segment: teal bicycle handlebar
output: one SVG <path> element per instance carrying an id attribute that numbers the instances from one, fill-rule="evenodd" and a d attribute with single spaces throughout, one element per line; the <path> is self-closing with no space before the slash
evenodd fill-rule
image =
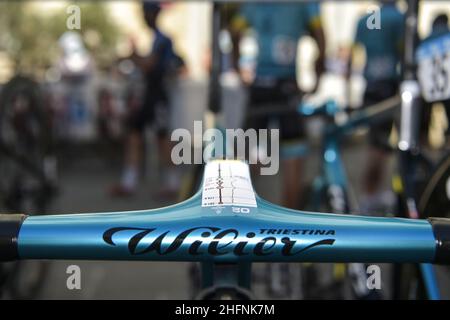
<path id="1" fill-rule="evenodd" d="M 206 170 L 212 166 L 227 166 L 235 171 L 227 177 L 222 177 L 221 188 L 217 188 L 215 176 L 205 176 L 202 190 L 190 199 L 178 204 L 160 209 L 124 212 L 37 216 L 15 215 L 0 215 L 0 261 L 19 259 L 66 259 L 177 261 L 252 262 L 373 262 L 450 263 L 450 220 L 433 218 L 421 220 L 343 215 L 297 211 L 277 206 L 258 197 L 242 182 L 249 177 L 245 173 L 247 165 L 238 161 L 215 160 L 208 164 Z M 230 178 L 241 191 L 231 197 L 228 188 Z"/>

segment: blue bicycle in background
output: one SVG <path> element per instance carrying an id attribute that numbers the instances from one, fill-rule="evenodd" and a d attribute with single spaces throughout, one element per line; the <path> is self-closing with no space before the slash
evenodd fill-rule
<path id="1" fill-rule="evenodd" d="M 382 102 L 360 110 L 349 110 L 338 106 L 334 100 L 330 100 L 320 105 L 303 104 L 299 106 L 298 113 L 304 116 L 315 116 L 324 117 L 326 122 L 321 139 L 319 160 L 320 166 L 320 172 L 313 182 L 310 191 L 307 196 L 309 203 L 306 208 L 313 211 L 323 211 L 337 213 L 353 213 L 358 212 L 358 205 L 352 200 L 348 178 L 340 150 L 346 137 L 357 129 L 398 116 L 398 107 L 401 103 L 401 97 L 396 96 Z M 436 210 L 444 210 L 437 215 L 447 218 L 448 198 L 443 196 L 443 185 L 450 176 L 448 155 L 446 152 L 437 167 L 421 152 L 416 152 L 411 160 L 416 167 L 413 176 L 401 177 L 402 169 L 393 178 L 392 183 L 398 202 L 395 209 L 387 214 L 407 218 L 418 218 L 408 211 L 408 201 L 404 190 L 414 189 L 414 196 L 422 207 L 420 218 L 426 218 L 433 214 L 432 208 Z M 440 295 L 434 272 L 430 266 L 422 265 L 420 271 L 416 271 L 414 266 L 396 265 L 394 269 L 393 297 L 398 299 L 413 298 L 425 298 L 438 299 Z M 366 282 L 365 269 L 362 264 L 350 264 L 348 268 L 353 288 L 360 291 L 360 295 L 366 295 L 367 291 L 357 282 Z M 380 215 L 386 212 L 371 212 L 367 214 Z M 337 121 L 342 115 L 345 120 Z M 414 184 L 406 187 L 405 183 Z"/>

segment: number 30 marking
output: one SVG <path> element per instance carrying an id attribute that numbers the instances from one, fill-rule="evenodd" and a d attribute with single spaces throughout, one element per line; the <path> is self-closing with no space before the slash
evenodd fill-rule
<path id="1" fill-rule="evenodd" d="M 233 214 L 234 213 L 250 213 L 250 209 L 245 207 L 232 207 Z"/>

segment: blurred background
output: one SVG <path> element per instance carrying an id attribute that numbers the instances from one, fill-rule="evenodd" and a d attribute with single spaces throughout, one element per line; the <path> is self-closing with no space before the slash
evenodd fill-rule
<path id="1" fill-rule="evenodd" d="M 192 130 L 194 120 L 203 120 L 208 106 L 208 84 L 211 67 L 211 3 L 204 1 L 169 1 L 162 3 L 157 21 L 158 29 L 164 36 L 159 35 L 145 22 L 141 1 L 54 1 L 0 1 L 0 110 L 23 110 L 28 104 L 35 116 L 27 126 L 39 134 L 32 147 L 21 144 L 20 135 L 14 136 L 7 124 L 9 111 L 0 111 L 0 131 L 2 143 L 15 149 L 30 159 L 42 161 L 45 173 L 52 182 L 36 200 L 32 178 L 28 178 L 16 161 L 0 155 L 2 178 L 2 209 L 51 214 L 113 211 L 155 208 L 175 203 L 186 197 L 180 190 L 188 184 L 192 166 L 184 165 L 176 170 L 167 167 L 162 131 L 169 132 L 177 127 Z M 190 298 L 192 272 L 188 263 L 83 262 L 56 261 L 47 263 L 38 289 L 33 290 L 33 298 L 48 299 L 104 299 L 110 298 L 139 299 Z M 328 1 L 320 4 L 320 15 L 326 40 L 325 69 L 316 92 L 308 98 L 315 101 L 334 99 L 340 104 L 358 108 L 362 104 L 365 87 L 363 54 L 355 57 L 351 95 L 347 96 L 346 66 L 351 53 L 358 20 L 379 2 L 375 1 Z M 138 173 L 128 168 L 129 146 L 136 142 L 127 136 L 129 119 L 146 97 L 146 75 L 140 67 L 140 58 L 155 50 L 155 41 L 170 40 L 176 63 L 167 86 L 167 103 L 171 109 L 155 110 L 155 123 L 150 123 L 143 128 L 142 162 Z M 222 89 L 222 111 L 220 116 L 228 128 L 242 127 L 245 116 L 248 93 L 235 69 L 223 67 L 220 77 Z M 298 49 L 296 78 L 301 91 L 308 92 L 313 89 L 316 79 L 314 63 L 319 51 L 311 36 L 300 37 L 296 45 Z M 352 166 L 348 173 L 357 197 L 361 197 L 361 178 L 364 168 L 362 164 L 369 149 L 364 130 L 360 130 L 344 148 L 343 159 Z M 446 1 L 421 1 L 418 35 L 422 38 L 430 34 L 433 20 L 438 13 L 450 13 L 450 3 Z M 428 137 L 431 149 L 444 146 L 447 121 L 443 106 L 438 104 L 433 109 Z M 282 204 L 281 177 L 277 176 L 258 177 L 255 181 L 255 190 L 266 199 Z M 245 69 L 253 66 L 258 51 L 256 41 L 251 32 L 241 38 L 239 63 Z M 82 273 L 82 290 L 68 290 L 66 286 L 66 268 L 73 264 L 80 265 Z M 231 65 L 232 40 L 225 26 L 219 40 L 224 66 Z M 311 181 L 318 169 L 318 153 L 308 154 L 302 181 Z M 80 29 L 68 30 L 67 20 L 74 12 L 67 9 L 75 4 L 80 10 Z M 324 124 L 317 118 L 306 125 L 308 139 L 317 139 Z M 238 8 L 238 4 L 224 4 L 224 16 L 230 18 Z M 394 170 L 392 154 L 384 164 L 389 172 Z M 25 102 L 12 95 L 17 91 L 31 101 Z M 404 11 L 407 3 L 398 0 L 397 9 Z M 390 189 L 390 180 L 388 176 L 382 181 L 385 188 Z M 6 291 L 2 297 L 11 298 L 15 295 Z M 39 152 L 51 155 L 40 160 Z M 395 129 L 390 138 L 395 140 Z M 260 298 L 268 296 L 261 291 Z"/>

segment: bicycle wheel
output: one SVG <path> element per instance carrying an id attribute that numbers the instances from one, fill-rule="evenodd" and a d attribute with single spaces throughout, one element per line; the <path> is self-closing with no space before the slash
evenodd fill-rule
<path id="1" fill-rule="evenodd" d="M 346 272 L 344 264 L 319 263 L 313 264 L 302 264 L 303 273 L 302 278 L 303 293 L 304 299 L 344 299 L 346 294 L 345 292 Z M 310 186 L 305 191 L 306 196 L 304 198 L 310 200 L 304 205 L 306 211 L 325 212 L 334 212 L 337 210 L 333 205 L 333 196 L 337 193 L 330 192 L 330 188 L 327 187 L 320 178 L 316 178 Z"/>
<path id="2" fill-rule="evenodd" d="M 419 212 L 421 213 L 421 217 L 425 218 L 430 216 L 441 217 L 450 217 L 450 154 L 447 154 L 436 167 L 424 189 L 420 198 L 419 205 Z"/>
<path id="3" fill-rule="evenodd" d="M 49 120 L 43 107 L 43 99 L 39 85 L 35 82 L 22 76 L 17 76 L 5 85 L 0 96 L 0 149 L 1 153 L 0 172 L 2 179 L 0 183 L 0 191 L 3 197 L 3 204 L 10 210 L 20 211 L 27 210 L 45 210 L 46 194 L 50 193 L 48 182 L 48 174 L 47 170 L 51 161 L 51 136 Z"/>
<path id="4" fill-rule="evenodd" d="M 4 298 L 16 300 L 27 300 L 36 298 L 43 286 L 49 270 L 49 263 L 45 261 L 36 261 L 30 260 L 28 261 L 23 261 L 10 263 L 5 267 L 2 268 L 3 273 L 6 275 L 6 279 L 3 284 L 3 294 Z"/>
<path id="5" fill-rule="evenodd" d="M 303 287 L 305 299 L 346 299 L 369 300 L 378 300 L 383 298 L 382 294 L 376 290 L 370 290 L 367 286 L 367 280 L 366 265 L 361 263 L 316 263 L 304 265 L 304 274 Z M 341 214 L 352 212 L 347 191 L 342 186 L 336 185 L 327 185 L 323 183 L 322 179 L 316 179 L 308 192 L 308 199 L 312 202 L 306 208 L 307 211 L 326 212 Z"/>
<path id="6" fill-rule="evenodd" d="M 419 202 L 419 212 L 421 212 L 421 217 L 426 218 L 431 216 L 447 218 L 450 218 L 450 154 L 448 151 L 437 166 L 428 183 L 425 187 Z M 450 267 L 446 266 L 439 266 L 435 266 L 436 273 L 439 278 L 446 279 L 450 278 Z"/>
<path id="7" fill-rule="evenodd" d="M 450 156 L 446 155 L 442 160 L 434 169 L 429 160 L 422 156 L 417 159 L 414 181 L 416 185 L 416 193 L 418 196 L 418 211 L 420 214 L 420 218 L 426 218 L 430 216 L 446 217 L 450 217 Z M 394 266 L 393 281 L 393 298 L 403 300 L 407 299 L 420 300 L 427 299 L 428 297 L 425 284 L 423 278 L 419 265 L 407 264 L 399 264 Z M 407 212 L 405 201 L 401 195 L 399 198 L 399 208 L 401 212 Z M 435 270 L 439 273 L 446 273 L 448 276 L 450 271 L 448 267 L 434 266 Z M 402 217 L 406 217 L 403 213 Z"/>

